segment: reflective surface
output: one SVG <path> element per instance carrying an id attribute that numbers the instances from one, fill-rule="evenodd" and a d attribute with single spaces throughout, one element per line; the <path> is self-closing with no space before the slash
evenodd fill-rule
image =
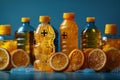
<path id="1" fill-rule="evenodd" d="M 0 80 L 91 80 L 89 79 L 94 80 L 120 80 L 120 73 L 118 72 L 110 72 L 112 73 L 108 72 L 110 73 L 99 72 L 95 72 L 92 70 L 81 71 L 73 72 L 44 72 L 34 71 L 33 68 L 22 68 L 20 69 L 13 69 L 10 71 L 0 71 Z"/>

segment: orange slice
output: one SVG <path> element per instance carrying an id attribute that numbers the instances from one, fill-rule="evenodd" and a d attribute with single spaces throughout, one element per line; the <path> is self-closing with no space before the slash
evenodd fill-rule
<path id="1" fill-rule="evenodd" d="M 12 64 L 14 67 L 18 67 L 25 66 L 25 67 L 29 65 L 30 61 L 30 57 L 29 56 L 24 50 L 20 49 L 17 49 L 13 51 L 11 56 L 11 60 Z"/>
<path id="2" fill-rule="evenodd" d="M 69 53 L 69 57 L 70 63 L 68 68 L 70 71 L 70 68 L 69 67 L 73 68 L 72 69 L 72 71 L 76 71 L 80 69 L 82 66 L 84 62 L 84 55 L 82 51 L 78 49 L 73 49 L 75 50 L 71 51 L 70 55 Z"/>
<path id="3" fill-rule="evenodd" d="M 56 71 L 61 71 L 65 69 L 68 65 L 69 63 L 69 59 L 66 54 L 65 54 L 61 52 L 59 52 L 52 54 L 50 57 L 50 63 L 49 63 L 51 68 Z"/>
<path id="4" fill-rule="evenodd" d="M 107 70 L 112 70 L 118 67 L 120 67 L 120 51 L 118 49 L 114 48 L 110 48 L 110 49 L 106 51 L 107 59 L 107 61 L 106 66 Z"/>
<path id="5" fill-rule="evenodd" d="M 0 70 L 4 70 L 9 66 L 10 60 L 10 56 L 7 50 L 3 48 L 0 48 Z"/>
<path id="6" fill-rule="evenodd" d="M 107 59 L 106 54 L 100 49 L 96 49 L 92 50 L 89 54 L 88 59 L 88 63 L 89 67 L 95 70 L 96 71 L 102 70 L 105 66 Z"/>

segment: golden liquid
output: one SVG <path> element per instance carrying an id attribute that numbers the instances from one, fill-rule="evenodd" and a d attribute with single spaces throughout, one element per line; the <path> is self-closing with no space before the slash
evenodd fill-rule
<path id="1" fill-rule="evenodd" d="M 107 39 L 106 41 L 102 41 L 104 42 L 103 49 L 105 51 L 106 51 L 110 48 L 113 47 L 111 48 L 116 48 L 120 50 L 120 39 L 109 38 L 111 39 Z"/>
<path id="2" fill-rule="evenodd" d="M 74 49 L 78 49 L 78 27 L 76 23 L 72 20 L 67 20 L 63 21 L 63 22 L 60 27 L 60 43 L 61 51 L 66 54 L 69 55 L 72 50 Z"/>
<path id="3" fill-rule="evenodd" d="M 30 61 L 32 65 L 34 61 L 34 48 L 33 50 L 34 42 L 34 34 L 31 30 L 30 32 L 25 32 L 17 33 L 16 31 L 15 36 L 15 37 L 17 41 L 18 44 L 17 45 L 18 49 L 22 49 L 26 51 L 29 55 L 30 57 Z"/>
<path id="4" fill-rule="evenodd" d="M 93 29 L 86 29 L 82 31 L 81 36 L 81 46 L 82 50 L 84 50 L 90 48 L 101 48 L 101 34 L 99 30 L 95 28 L 91 28 Z"/>
<path id="5" fill-rule="evenodd" d="M 34 48 L 36 50 L 34 51 L 36 59 L 40 60 L 41 61 L 39 66 L 40 66 L 41 69 L 39 70 L 44 71 L 48 71 L 48 68 L 50 68 L 49 64 L 48 61 L 49 63 L 49 58 L 51 54 L 55 52 L 54 40 L 55 38 L 55 33 L 52 27 L 53 26 L 51 26 L 48 24 L 40 24 L 37 29 L 35 33 L 35 36 L 36 44 Z"/>

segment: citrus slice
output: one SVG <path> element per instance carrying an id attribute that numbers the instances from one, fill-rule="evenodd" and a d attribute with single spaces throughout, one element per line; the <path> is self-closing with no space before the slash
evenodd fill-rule
<path id="1" fill-rule="evenodd" d="M 29 65 L 30 61 L 30 57 L 29 56 L 24 50 L 20 49 L 17 49 L 13 51 L 11 57 L 11 62 L 14 67 L 18 67 L 25 66 L 25 67 Z"/>
<path id="2" fill-rule="evenodd" d="M 50 63 L 49 63 L 51 68 L 56 71 L 61 71 L 65 69 L 68 65 L 69 63 L 69 59 L 66 54 L 65 54 L 61 52 L 57 52 L 53 54 L 50 56 Z"/>
<path id="3" fill-rule="evenodd" d="M 114 48 L 110 48 L 110 49 L 106 51 L 107 59 L 107 61 L 106 66 L 107 70 L 112 70 L 118 67 L 120 67 L 120 51 L 118 49 Z"/>
<path id="4" fill-rule="evenodd" d="M 75 49 L 72 51 L 71 52 L 69 55 L 70 64 L 69 65 L 72 69 L 72 71 L 76 71 L 80 69 L 82 66 L 84 62 L 84 55 L 82 51 L 78 49 Z M 68 69 L 69 69 L 69 68 L 68 67 Z"/>
<path id="5" fill-rule="evenodd" d="M 95 70 L 96 71 L 102 70 L 105 66 L 107 59 L 106 54 L 100 49 L 96 49 L 92 50 L 89 54 L 88 59 L 88 63 L 89 67 Z"/>
<path id="6" fill-rule="evenodd" d="M 0 70 L 4 70 L 9 66 L 10 60 L 10 56 L 7 50 L 3 48 L 0 48 Z"/>

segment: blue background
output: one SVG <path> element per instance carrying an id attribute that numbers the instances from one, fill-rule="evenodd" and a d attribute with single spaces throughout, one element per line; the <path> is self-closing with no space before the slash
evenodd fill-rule
<path id="1" fill-rule="evenodd" d="M 103 36 L 104 30 L 104 28 L 105 24 L 109 23 L 113 23 L 117 24 L 119 32 L 118 32 L 119 34 L 117 35 L 120 35 L 120 0 L 0 0 L 0 24 L 11 24 L 12 28 L 12 35 L 14 35 L 14 33 L 21 25 L 21 17 L 30 17 L 31 19 L 31 25 L 36 29 L 39 23 L 39 16 L 42 15 L 47 15 L 51 17 L 51 25 L 59 31 L 59 27 L 63 19 L 62 17 L 64 12 L 74 12 L 75 14 L 75 20 L 77 23 L 79 27 L 79 42 L 80 40 L 80 34 L 83 28 L 85 27 L 86 23 L 86 17 L 89 16 L 94 16 L 96 19 L 96 26 L 99 28 Z"/>

